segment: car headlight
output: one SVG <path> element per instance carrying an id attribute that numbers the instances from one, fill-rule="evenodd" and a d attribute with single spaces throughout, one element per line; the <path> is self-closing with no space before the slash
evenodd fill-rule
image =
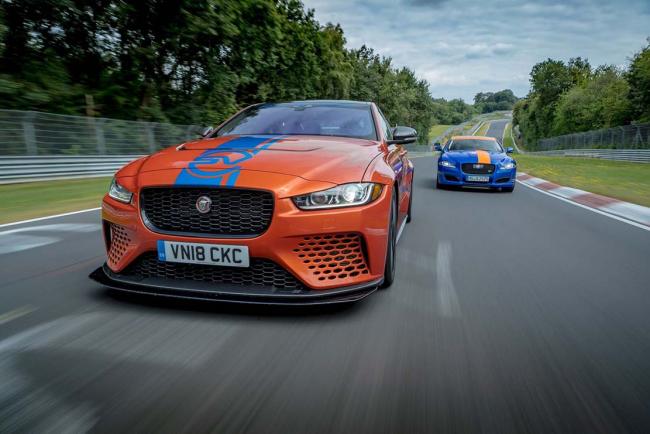
<path id="1" fill-rule="evenodd" d="M 438 164 L 441 166 L 451 168 L 455 168 L 456 166 L 454 163 L 447 160 L 439 160 Z"/>
<path id="2" fill-rule="evenodd" d="M 112 182 L 111 182 L 108 194 L 112 198 L 118 201 L 125 203 L 130 203 L 134 194 L 122 186 L 113 178 Z"/>
<path id="3" fill-rule="evenodd" d="M 501 164 L 501 169 L 505 170 L 509 170 L 515 168 L 515 163 L 513 162 L 509 162 Z"/>
<path id="4" fill-rule="evenodd" d="M 335 208 L 363 205 L 373 201 L 380 196 L 382 189 L 382 185 L 373 183 L 351 183 L 337 186 L 330 189 L 293 197 L 293 201 L 298 208 L 305 210 L 311 210 Z"/>

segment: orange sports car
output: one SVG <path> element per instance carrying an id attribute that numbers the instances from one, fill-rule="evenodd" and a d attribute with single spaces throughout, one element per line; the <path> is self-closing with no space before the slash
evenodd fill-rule
<path id="1" fill-rule="evenodd" d="M 413 168 L 402 145 L 416 140 L 416 131 L 407 127 L 391 127 L 375 103 L 347 101 L 301 101 L 297 102 L 257 104 L 244 109 L 218 127 L 207 131 L 202 139 L 181 144 L 129 163 L 116 174 L 102 205 L 103 231 L 108 261 L 90 277 L 108 287 L 131 292 L 220 301 L 273 304 L 309 304 L 357 301 L 382 286 L 390 286 L 395 277 L 396 243 L 411 215 Z"/>

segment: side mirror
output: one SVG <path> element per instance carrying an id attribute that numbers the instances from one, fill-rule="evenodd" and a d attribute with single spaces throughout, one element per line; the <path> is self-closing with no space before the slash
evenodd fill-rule
<path id="1" fill-rule="evenodd" d="M 393 140 L 388 140 L 388 144 L 403 144 L 414 143 L 417 139 L 417 131 L 412 128 L 404 126 L 396 126 L 393 130 Z"/>
<path id="2" fill-rule="evenodd" d="M 434 150 L 438 152 L 443 152 L 443 149 L 440 143 L 438 142 L 437 141 L 434 145 Z"/>
<path id="3" fill-rule="evenodd" d="M 215 130 L 212 126 L 211 126 L 204 128 L 200 135 L 202 138 L 206 138 L 212 134 Z"/>
<path id="4" fill-rule="evenodd" d="M 512 147 L 508 147 L 507 149 L 506 147 L 506 153 L 509 154 L 514 152 L 514 149 Z"/>

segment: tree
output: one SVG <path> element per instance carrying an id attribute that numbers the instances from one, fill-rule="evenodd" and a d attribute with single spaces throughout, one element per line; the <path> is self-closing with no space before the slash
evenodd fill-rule
<path id="1" fill-rule="evenodd" d="M 575 86 L 561 96 L 557 104 L 553 126 L 553 134 L 557 135 L 612 127 L 624 124 L 630 120 L 630 106 L 628 98 L 629 86 L 621 71 L 612 66 L 601 66 L 588 78 L 580 84 Z"/>
<path id="2" fill-rule="evenodd" d="M 648 38 L 647 45 L 633 57 L 626 77 L 629 83 L 629 97 L 633 118 L 638 121 L 645 122 L 650 122 L 650 38 Z"/>
<path id="3" fill-rule="evenodd" d="M 407 68 L 396 69 L 389 58 L 379 56 L 370 48 L 346 50 L 344 31 L 336 24 L 319 25 L 312 10 L 306 10 L 300 0 L 145 0 L 0 0 L 0 93 L 4 107 L 76 114 L 86 114 L 86 101 L 93 101 L 92 112 L 101 116 L 189 124 L 217 124 L 242 107 L 256 102 L 304 99 L 354 99 L 377 102 L 392 123 L 409 124 L 417 128 L 423 141 L 433 120 L 434 104 L 426 83 Z"/>
<path id="4" fill-rule="evenodd" d="M 499 110 L 511 110 L 518 99 L 510 89 L 506 89 L 495 93 L 489 92 L 476 94 L 474 98 L 474 105 L 478 112 L 483 113 L 487 113 Z"/>

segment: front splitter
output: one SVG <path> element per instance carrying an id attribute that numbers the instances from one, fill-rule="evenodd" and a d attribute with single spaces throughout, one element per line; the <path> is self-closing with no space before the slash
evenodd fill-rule
<path id="1" fill-rule="evenodd" d="M 328 290 L 284 291 L 279 291 L 271 287 L 253 287 L 225 284 L 216 284 L 204 282 L 151 278 L 141 278 L 121 275 L 113 272 L 105 264 L 89 274 L 90 278 L 103 285 L 116 290 L 130 293 L 184 299 L 220 302 L 273 305 L 318 305 L 356 302 L 375 292 L 381 283 L 381 279 L 358 285 L 350 286 Z"/>

